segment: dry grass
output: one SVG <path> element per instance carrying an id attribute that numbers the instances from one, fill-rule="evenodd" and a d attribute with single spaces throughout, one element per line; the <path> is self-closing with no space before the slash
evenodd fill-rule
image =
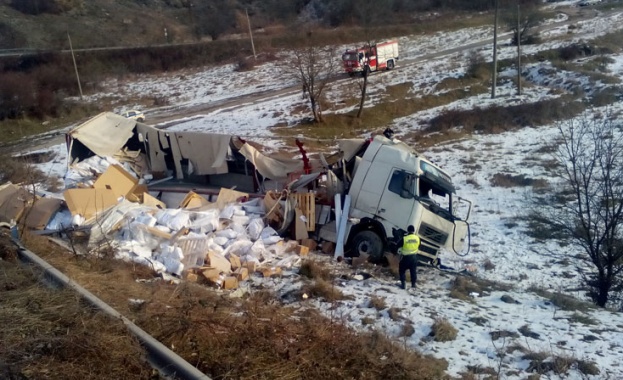
<path id="1" fill-rule="evenodd" d="M 322 263 L 310 259 L 306 259 L 301 265 L 299 270 L 299 274 L 310 279 L 321 279 L 327 281 L 331 281 L 335 276 L 331 273 L 331 269 Z"/>
<path id="2" fill-rule="evenodd" d="M 435 341 L 442 342 L 452 341 L 456 339 L 458 331 L 450 322 L 443 318 L 436 318 L 433 324 L 431 334 Z"/>
<path id="3" fill-rule="evenodd" d="M 134 278 L 150 273 L 130 265 L 113 261 L 106 265 L 98 263 L 105 260 L 70 256 L 61 253 L 44 239 L 32 236 L 28 241 L 49 261 L 128 317 L 177 353 L 213 378 L 242 378 L 251 373 L 262 374 L 262 378 L 287 379 L 349 378 L 368 379 L 384 378 L 407 379 L 444 379 L 447 363 L 406 350 L 378 333 L 360 334 L 346 327 L 338 320 L 330 320 L 313 310 L 287 308 L 272 293 L 259 291 L 244 299 L 233 299 L 191 282 L 177 285 L 156 281 L 138 284 Z M 130 298 L 146 300 L 142 308 L 134 308 L 126 301 Z"/>
<path id="4" fill-rule="evenodd" d="M 332 282 L 327 281 L 323 279 L 317 279 L 309 284 L 304 285 L 299 292 L 306 294 L 311 297 L 317 298 L 321 298 L 328 302 L 332 302 L 342 300 L 349 299 L 352 297 L 348 297 L 341 292 Z"/>
<path id="5" fill-rule="evenodd" d="M 503 173 L 496 173 L 490 180 L 491 185 L 495 187 L 506 187 L 504 188 L 519 187 L 532 186 L 536 188 L 543 188 L 548 186 L 548 181 L 541 179 L 535 179 L 529 178 L 524 175 L 515 175 Z"/>
<path id="6" fill-rule="evenodd" d="M 527 289 L 533 292 L 542 297 L 548 299 L 557 307 L 563 310 L 569 311 L 573 311 L 586 312 L 596 307 L 592 304 L 577 299 L 559 292 L 551 292 L 539 287 L 533 286 Z"/>
<path id="7" fill-rule="evenodd" d="M 152 369 L 144 359 L 143 349 L 135 338 L 129 334 L 123 323 L 114 320 L 105 315 L 86 308 L 73 292 L 66 290 L 56 290 L 44 287 L 40 282 L 43 276 L 36 268 L 4 259 L 8 256 L 4 254 L 0 264 L 0 323 L 4 326 L 0 330 L 0 363 L 0 378 L 9 379 L 27 378 L 36 379 L 106 379 L 114 378 L 137 379 L 159 378 L 152 377 Z M 0 243 L 4 247 L 11 247 L 4 237 Z"/>
<path id="8" fill-rule="evenodd" d="M 452 283 L 450 293 L 450 297 L 470 302 L 475 302 L 473 297 L 470 296 L 471 293 L 481 294 L 485 292 L 490 292 L 494 290 L 503 291 L 507 291 L 512 289 L 512 286 L 482 279 L 475 277 L 471 277 L 457 276 Z"/>
<path id="9" fill-rule="evenodd" d="M 370 297 L 370 300 L 369 307 L 373 308 L 379 311 L 383 310 L 383 309 L 387 308 L 387 304 L 384 298 L 374 295 Z"/>

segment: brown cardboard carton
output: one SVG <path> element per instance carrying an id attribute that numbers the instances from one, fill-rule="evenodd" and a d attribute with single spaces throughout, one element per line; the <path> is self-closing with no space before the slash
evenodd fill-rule
<path id="1" fill-rule="evenodd" d="M 24 220 L 27 227 L 38 230 L 44 230 L 52 216 L 61 208 L 62 200 L 54 198 L 39 198 L 34 203 L 31 208 L 26 210 L 24 214 L 25 219 Z"/>
<path id="2" fill-rule="evenodd" d="M 254 261 L 246 261 L 248 262 L 244 262 L 243 267 L 248 269 L 249 274 L 250 273 L 252 273 L 256 272 L 257 268 L 257 263 Z"/>
<path id="3" fill-rule="evenodd" d="M 272 267 L 268 268 L 264 268 L 261 270 L 262 272 L 263 277 L 269 277 L 280 276 L 282 273 L 282 269 L 279 267 Z"/>
<path id="4" fill-rule="evenodd" d="M 287 253 L 293 253 L 297 251 L 298 249 L 298 245 L 296 241 L 294 240 L 289 240 L 288 242 L 282 243 L 285 245 L 284 252 Z M 281 243 L 283 242 L 278 242 Z"/>
<path id="5" fill-rule="evenodd" d="M 99 214 L 111 207 L 117 204 L 117 197 L 113 191 L 109 189 L 104 189 L 87 188 L 83 189 L 68 189 L 63 194 L 68 208 L 72 215 L 81 215 L 87 220 Z"/>
<path id="6" fill-rule="evenodd" d="M 297 208 L 296 210 L 295 208 L 295 239 L 298 240 L 307 239 L 308 237 L 307 227 L 306 223 L 303 219 L 303 214 L 301 210 Z"/>
<path id="7" fill-rule="evenodd" d="M 305 246 L 309 248 L 309 251 L 313 251 L 316 250 L 317 246 L 317 242 L 313 239 L 302 239 L 300 245 Z"/>
<path id="8" fill-rule="evenodd" d="M 234 275 L 235 275 L 239 282 L 242 281 L 246 280 L 249 276 L 249 272 L 247 268 L 243 267 L 239 268 L 234 271 Z"/>
<path id="9" fill-rule="evenodd" d="M 333 255 L 335 251 L 335 247 L 336 247 L 335 243 L 328 241 L 324 241 L 321 248 L 322 252 L 328 255 Z"/>
<path id="10" fill-rule="evenodd" d="M 218 195 L 216 202 L 218 208 L 222 208 L 230 203 L 235 203 L 241 200 L 248 200 L 250 194 L 226 188 L 221 188 Z"/>
<path id="11" fill-rule="evenodd" d="M 224 279 L 223 286 L 224 289 L 234 289 L 238 288 L 238 281 L 236 277 L 232 276 L 229 276 Z"/>
<path id="12" fill-rule="evenodd" d="M 222 255 L 214 252 L 208 252 L 208 262 L 210 267 L 216 268 L 221 272 L 228 274 L 231 273 L 232 269 L 231 263 Z"/>
<path id="13" fill-rule="evenodd" d="M 191 209 L 196 208 L 204 206 L 211 204 L 207 199 L 200 195 L 192 191 L 190 191 L 180 203 L 178 208 Z"/>
<path id="14" fill-rule="evenodd" d="M 93 188 L 98 189 L 111 189 L 117 198 L 122 197 L 127 197 L 132 194 L 135 188 L 138 184 L 138 179 L 135 178 L 120 165 L 115 164 L 108 167 L 108 169 L 93 183 Z"/>
<path id="15" fill-rule="evenodd" d="M 26 207 L 33 202 L 35 197 L 21 187 L 12 184 L 8 184 L 0 187 L 0 222 L 6 222 L 17 221 L 22 215 Z"/>
<path id="16" fill-rule="evenodd" d="M 232 253 L 230 253 L 229 256 L 229 261 L 231 265 L 231 269 L 234 271 L 239 268 L 241 267 L 241 263 L 240 258 L 236 255 Z"/>
<path id="17" fill-rule="evenodd" d="M 211 282 L 214 282 L 219 278 L 220 272 L 217 268 L 207 267 L 203 267 L 200 273 L 203 277 Z"/>
<path id="18" fill-rule="evenodd" d="M 309 253 L 309 249 L 307 246 L 299 245 L 297 248 L 297 254 L 301 256 L 307 256 Z"/>
<path id="19" fill-rule="evenodd" d="M 165 209 L 167 208 L 165 203 L 159 200 L 151 195 L 147 192 L 142 193 L 142 204 L 146 205 L 147 206 L 154 207 L 160 209 Z"/>

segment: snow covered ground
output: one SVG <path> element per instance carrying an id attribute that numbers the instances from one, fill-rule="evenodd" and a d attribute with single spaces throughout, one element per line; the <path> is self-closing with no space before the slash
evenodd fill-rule
<path id="1" fill-rule="evenodd" d="M 583 375 L 575 365 L 565 374 L 546 373 L 547 379 L 622 379 L 623 369 L 619 363 L 623 353 L 623 315 L 606 310 L 564 311 L 527 289 L 534 287 L 563 292 L 583 298 L 583 294 L 572 291 L 580 284 L 571 259 L 568 263 L 563 258 L 578 251 L 571 246 L 561 247 L 552 241 L 544 243 L 532 241 L 525 233 L 526 200 L 531 197 L 532 187 L 493 187 L 490 181 L 494 174 L 501 173 L 526 176 L 535 179 L 547 179 L 549 175 L 542 162 L 550 158 L 543 151 L 555 141 L 558 132 L 553 124 L 494 135 L 476 135 L 434 147 L 423 153 L 451 174 L 461 196 L 472 200 L 475 206 L 471 219 L 471 251 L 466 258 L 444 253 L 443 262 L 455 268 L 472 267 L 478 277 L 512 285 L 512 290 L 474 293 L 470 302 L 448 297 L 454 275 L 420 267 L 417 293 L 411 294 L 397 288 L 394 281 L 374 277 L 365 281 L 343 280 L 338 285 L 343 293 L 354 296 L 354 300 L 329 304 L 310 299 L 300 305 L 317 307 L 331 316 L 338 316 L 357 329 L 380 329 L 390 336 L 398 337 L 407 320 L 412 321 L 415 333 L 398 339 L 414 349 L 448 360 L 450 375 L 489 367 L 494 369 L 501 379 L 526 379 L 530 361 L 524 358 L 527 353 L 545 353 L 549 358 L 558 357 L 595 362 L 600 371 L 599 375 Z M 110 92 L 97 96 L 111 96 L 116 92 L 128 97 L 146 92 L 166 97 L 172 103 L 183 107 L 259 91 L 281 88 L 295 82 L 290 78 L 274 78 L 272 63 L 245 73 L 235 72 L 233 64 L 191 73 L 162 76 L 145 76 L 132 83 L 111 82 L 106 84 Z M 172 129 L 237 134 L 274 147 L 281 145 L 268 128 L 279 123 L 289 125 L 301 119 L 301 113 L 293 114 L 291 110 L 307 106 L 299 93 L 204 115 L 177 124 Z M 564 83 L 568 80 L 580 81 L 587 80 L 578 73 L 544 70 L 552 67 L 547 61 L 524 67 L 530 86 L 526 86 L 522 95 L 517 97 L 510 79 L 498 88 L 498 98 L 491 100 L 489 93 L 472 97 L 395 120 L 392 126 L 401 137 L 425 124 L 427 120 L 447 110 L 526 103 L 553 96 L 550 83 Z M 464 51 L 439 58 L 416 62 L 413 66 L 370 76 L 372 93 L 391 84 L 412 83 L 413 95 L 435 94 L 437 82 L 446 77 L 463 75 L 465 58 L 473 53 Z M 545 42 L 523 48 L 525 54 L 565 45 L 572 41 L 584 41 L 623 27 L 623 13 L 619 12 L 574 24 L 576 28 L 554 27 L 567 19 L 563 13 L 549 22 L 554 28 L 542 34 Z M 400 37 L 400 46 L 404 59 L 415 59 L 426 54 L 490 38 L 491 28 L 472 28 L 455 32 L 421 36 Z M 428 336 L 435 318 L 444 318 L 459 330 L 456 340 L 444 343 L 431 340 Z M 372 296 L 384 297 L 388 306 L 398 308 L 404 320 L 390 318 L 388 310 L 379 311 L 369 306 Z M 64 150 L 62 145 L 53 149 L 59 154 L 54 162 L 42 165 L 44 171 L 62 175 L 66 164 L 63 158 Z M 301 284 L 288 278 L 268 282 L 283 293 Z M 612 55 L 611 74 L 623 78 L 623 55 Z M 515 47 L 501 46 L 499 59 L 514 57 Z M 516 337 L 492 339 L 491 332 L 504 331 L 517 333 Z M 349 79 L 345 79 L 329 90 L 328 99 L 338 98 L 338 88 Z M 608 106 L 611 111 L 620 113 L 623 106 L 620 102 Z M 491 48 L 479 49 L 485 59 L 491 60 Z M 513 69 L 507 69 L 500 77 L 514 77 Z M 488 260 L 495 266 L 486 271 L 484 265 Z M 516 301 L 508 303 L 502 300 L 504 294 Z M 590 114 L 604 112 L 595 108 Z M 333 111 L 345 111 L 334 106 Z M 363 321 L 375 321 L 364 326 Z M 256 278 L 251 282 L 266 281 Z"/>

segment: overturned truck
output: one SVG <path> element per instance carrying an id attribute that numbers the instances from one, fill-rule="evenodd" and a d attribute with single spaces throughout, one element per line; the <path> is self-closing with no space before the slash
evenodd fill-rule
<path id="1" fill-rule="evenodd" d="M 221 187 L 248 192 L 269 199 L 266 218 L 280 234 L 290 234 L 298 240 L 305 239 L 310 232 L 315 240 L 336 243 L 336 253 L 355 256 L 368 255 L 373 259 L 380 259 L 386 251 L 397 251 L 396 243 L 403 236 L 408 225 L 413 225 L 422 242 L 418 254 L 420 261 L 436 265 L 441 250 L 462 253 L 469 249 L 469 219 L 472 203 L 457 196 L 449 175 L 401 141 L 380 136 L 369 139 L 338 140 L 339 148 L 335 154 L 310 157 L 297 139 L 298 152 L 295 159 L 268 152 L 259 145 L 234 136 L 218 134 L 161 130 L 111 113 L 103 113 L 67 133 L 69 165 L 74 165 L 92 156 L 113 156 L 130 164 L 139 178 L 144 178 L 149 192 L 159 199 L 168 193 L 193 191 L 203 194 L 217 194 Z"/>

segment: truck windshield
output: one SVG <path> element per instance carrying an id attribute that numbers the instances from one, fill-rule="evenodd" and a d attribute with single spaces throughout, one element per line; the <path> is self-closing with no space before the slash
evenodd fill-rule
<path id="1" fill-rule="evenodd" d="M 346 53 L 342 55 L 342 60 L 347 61 L 356 61 L 357 59 L 357 55 L 354 53 Z"/>
<path id="2" fill-rule="evenodd" d="M 449 176 L 431 164 L 424 161 L 420 161 L 420 168 L 423 172 L 422 176 L 426 178 L 431 184 L 432 190 L 439 195 L 443 195 L 443 193 L 454 193 L 455 191 Z"/>

